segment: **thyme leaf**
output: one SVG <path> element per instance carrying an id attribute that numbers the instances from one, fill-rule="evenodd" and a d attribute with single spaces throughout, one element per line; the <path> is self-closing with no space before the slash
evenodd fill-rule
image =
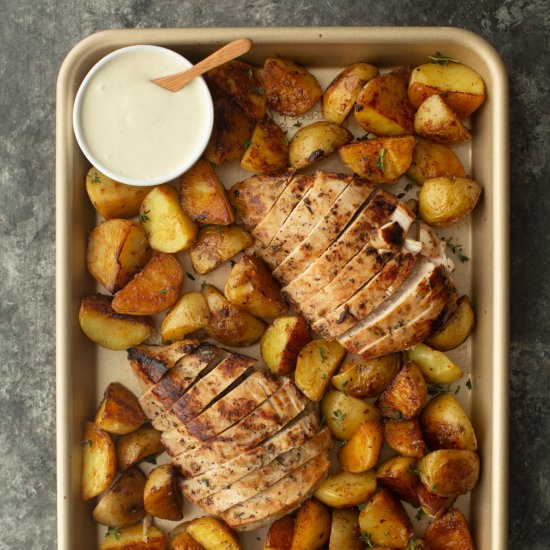
<path id="1" fill-rule="evenodd" d="M 429 61 L 434 64 L 438 64 L 446 66 L 451 62 L 452 63 L 461 63 L 460 61 L 454 58 L 442 55 L 438 50 L 434 55 L 428 56 Z"/>
<path id="2" fill-rule="evenodd" d="M 430 384 L 428 387 L 428 393 L 433 396 L 445 393 L 450 393 L 451 389 L 450 390 L 450 385 L 449 383 L 446 387 L 441 384 Z"/>
<path id="3" fill-rule="evenodd" d="M 319 347 L 318 349 L 321 357 L 322 362 L 325 362 L 327 358 L 326 352 L 323 347 Z"/>
<path id="4" fill-rule="evenodd" d="M 360 535 L 359 539 L 364 542 L 367 546 L 369 548 L 374 548 L 372 541 L 369 534 L 365 532 Z"/>
<path id="5" fill-rule="evenodd" d="M 344 421 L 347 416 L 347 414 L 343 412 L 339 409 L 335 409 L 332 414 L 334 418 L 335 421 L 339 424 L 340 424 Z"/>
<path id="6" fill-rule="evenodd" d="M 87 445 L 91 446 L 89 447 L 91 448 L 93 444 L 92 441 L 93 440 L 87 439 L 86 440 L 82 440 L 80 443 L 82 446 Z"/>
<path id="7" fill-rule="evenodd" d="M 376 160 L 376 165 L 383 173 L 385 170 L 385 166 L 384 162 L 386 153 L 386 148 L 383 148 Z"/>
<path id="8" fill-rule="evenodd" d="M 469 260 L 469 257 L 464 254 L 462 245 L 459 243 L 454 243 L 451 238 L 447 239 L 443 238 L 443 239 L 446 243 L 446 246 L 451 249 L 452 252 L 458 255 L 459 259 L 462 263 L 464 263 Z"/>
<path id="9" fill-rule="evenodd" d="M 120 540 L 121 534 L 121 533 L 120 529 L 113 527 L 109 526 L 106 533 L 105 537 L 106 539 L 109 535 L 113 534 L 116 540 Z"/>
<path id="10" fill-rule="evenodd" d="M 300 128 L 302 125 L 301 121 L 297 121 L 292 125 L 295 127 Z"/>

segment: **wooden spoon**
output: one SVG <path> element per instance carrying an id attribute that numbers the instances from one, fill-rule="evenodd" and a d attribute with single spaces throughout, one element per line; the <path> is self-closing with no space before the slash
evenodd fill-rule
<path id="1" fill-rule="evenodd" d="M 189 82 L 196 77 L 201 75 L 210 70 L 242 55 L 249 51 L 252 45 L 252 40 L 245 38 L 234 41 L 224 46 L 197 64 L 176 74 L 170 75 L 153 80 L 152 82 L 169 91 L 176 92 L 183 88 Z"/>

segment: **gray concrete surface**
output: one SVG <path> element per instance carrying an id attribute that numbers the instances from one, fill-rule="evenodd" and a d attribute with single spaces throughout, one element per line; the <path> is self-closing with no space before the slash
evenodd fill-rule
<path id="1" fill-rule="evenodd" d="M 61 61 L 74 44 L 97 29 L 147 27 L 310 25 L 450 25 L 471 29 L 489 40 L 504 57 L 511 80 L 511 208 L 512 280 L 510 538 L 510 548 L 548 549 L 550 545 L 550 463 L 548 456 L 550 417 L 548 390 L 550 386 L 550 279 L 549 182 L 550 110 L 548 89 L 550 9 L 546 0 L 466 1 L 419 0 L 415 2 L 350 0 L 301 1 L 281 0 L 216 1 L 194 0 L 58 0 L 50 1 L 0 0 L 0 353 L 0 549 L 54 549 L 56 542 L 55 511 L 54 328 L 54 138 L 55 80 Z"/>

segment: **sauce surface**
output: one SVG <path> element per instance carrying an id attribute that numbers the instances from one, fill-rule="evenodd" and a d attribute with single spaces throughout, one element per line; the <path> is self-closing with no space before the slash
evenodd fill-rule
<path id="1" fill-rule="evenodd" d="M 83 95 L 80 112 L 81 131 L 86 144 L 95 158 L 114 173 L 123 177 L 146 180 L 164 177 L 177 171 L 187 159 L 197 158 L 206 144 L 211 129 L 205 121 L 209 117 L 210 101 L 204 90 L 204 84 L 198 79 L 194 79 L 181 90 L 175 93 L 165 90 L 150 81 L 156 78 L 179 72 L 187 67 L 185 61 L 160 50 L 131 50 L 107 61 L 91 78 Z"/>

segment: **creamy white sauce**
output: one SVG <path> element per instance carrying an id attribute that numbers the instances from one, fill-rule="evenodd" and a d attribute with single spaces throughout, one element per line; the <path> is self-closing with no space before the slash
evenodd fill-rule
<path id="1" fill-rule="evenodd" d="M 106 168 L 118 175 L 128 178 L 150 180 L 170 175 L 176 176 L 179 168 L 189 159 L 196 159 L 202 152 L 211 129 L 204 121 L 209 119 L 211 103 L 202 81 L 195 79 L 178 92 L 170 92 L 152 83 L 152 79 L 172 74 L 185 69 L 187 65 L 183 59 L 170 56 L 161 50 L 131 50 L 107 61 L 91 78 L 82 98 L 80 113 L 80 123 L 83 138 L 92 155 Z"/>

